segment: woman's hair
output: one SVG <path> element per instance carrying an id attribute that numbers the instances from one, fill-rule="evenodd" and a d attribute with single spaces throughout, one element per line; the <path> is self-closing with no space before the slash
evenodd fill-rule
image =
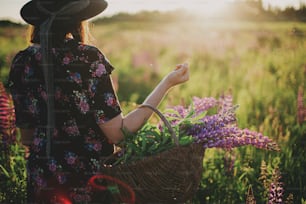
<path id="1" fill-rule="evenodd" d="M 54 46 L 58 46 L 60 47 L 63 43 L 65 39 L 69 38 L 73 38 L 78 41 L 82 43 L 87 43 L 89 39 L 88 23 L 87 21 L 83 21 L 72 25 L 58 26 L 54 26 L 50 28 L 51 39 Z M 40 30 L 39 26 L 30 26 L 30 42 L 39 44 L 40 42 Z"/>

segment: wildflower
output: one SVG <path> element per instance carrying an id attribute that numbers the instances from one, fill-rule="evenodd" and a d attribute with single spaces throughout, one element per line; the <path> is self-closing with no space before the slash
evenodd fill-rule
<path id="1" fill-rule="evenodd" d="M 270 185 L 268 199 L 268 204 L 279 204 L 283 203 L 283 197 L 284 193 L 283 184 L 284 183 L 280 182 L 281 177 L 280 172 L 278 168 L 276 168 L 273 173 L 272 178 L 273 176 L 273 180 Z"/>
<path id="2" fill-rule="evenodd" d="M 206 111 L 208 107 L 213 107 L 219 104 L 219 109 L 217 113 L 213 115 L 208 115 L 200 118 L 192 124 L 184 128 L 186 134 L 194 137 L 197 143 L 203 143 L 204 147 L 210 148 L 215 147 L 229 149 L 236 147 L 247 145 L 251 145 L 257 148 L 271 150 L 279 150 L 278 146 L 271 139 L 266 136 L 264 136 L 260 133 L 246 129 L 241 129 L 237 127 L 236 120 L 235 111 L 237 107 L 232 105 L 232 98 L 229 96 L 222 96 L 218 102 L 209 98 L 202 98 L 204 99 L 194 98 L 193 103 L 196 110 L 194 117 L 200 114 L 200 112 L 204 110 Z M 184 109 L 180 106 L 178 106 L 172 109 L 176 110 L 180 110 L 182 116 L 188 115 L 187 110 L 191 110 L 191 107 L 185 108 Z M 174 124 L 178 124 L 180 122 L 176 121 Z"/>
<path id="3" fill-rule="evenodd" d="M 252 186 L 249 186 L 246 200 L 246 204 L 256 204 L 256 201 L 253 193 Z"/>
<path id="4" fill-rule="evenodd" d="M 0 81 L 0 138 L 3 149 L 7 149 L 9 145 L 15 142 L 16 140 L 16 132 L 15 119 L 16 121 L 15 115 L 15 111 L 11 95 L 7 94 L 2 83 Z"/>
<path id="5" fill-rule="evenodd" d="M 198 97 L 193 97 L 193 103 L 194 109 L 195 109 L 197 113 L 201 113 L 210 109 L 211 108 L 216 107 L 218 104 L 218 100 L 214 99 L 216 98 L 210 97 L 204 98 L 202 99 Z"/>

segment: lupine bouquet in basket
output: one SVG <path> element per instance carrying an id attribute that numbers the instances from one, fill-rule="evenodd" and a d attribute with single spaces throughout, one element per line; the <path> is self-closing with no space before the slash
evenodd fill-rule
<path id="1" fill-rule="evenodd" d="M 192 102 L 189 106 L 185 107 L 181 105 L 166 109 L 163 114 L 170 123 L 176 134 L 180 145 L 188 145 L 192 143 L 200 143 L 204 149 L 213 147 L 218 148 L 229 149 L 246 145 L 251 145 L 257 148 L 278 151 L 279 149 L 278 145 L 269 138 L 261 133 L 247 129 L 242 129 L 238 127 L 237 120 L 235 112 L 238 106 L 232 104 L 232 95 L 225 95 L 217 99 L 210 97 L 203 98 L 193 97 Z M 147 157 L 147 156 L 154 155 L 176 146 L 167 128 L 161 122 L 157 124 L 146 123 L 137 133 L 130 133 L 124 130 L 125 138 L 120 144 L 121 149 L 117 154 L 118 158 L 114 164 L 122 164 Z"/>

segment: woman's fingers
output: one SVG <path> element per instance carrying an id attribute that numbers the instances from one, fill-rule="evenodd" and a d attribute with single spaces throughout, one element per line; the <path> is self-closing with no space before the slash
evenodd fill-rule
<path id="1" fill-rule="evenodd" d="M 175 70 L 178 70 L 183 68 L 184 70 L 188 69 L 189 65 L 188 67 L 188 63 L 183 63 L 185 64 L 180 64 L 176 65 Z"/>
<path id="2" fill-rule="evenodd" d="M 176 65 L 176 66 L 174 71 L 169 73 L 168 77 L 167 75 L 167 80 L 170 84 L 172 86 L 182 83 L 183 83 L 189 80 L 189 67 L 187 63 L 183 63 L 185 64 L 180 64 Z"/>

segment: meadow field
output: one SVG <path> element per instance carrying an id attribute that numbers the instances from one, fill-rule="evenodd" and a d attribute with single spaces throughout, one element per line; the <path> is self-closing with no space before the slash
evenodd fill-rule
<path id="1" fill-rule="evenodd" d="M 142 21 L 96 22 L 91 25 L 92 35 L 91 43 L 100 48 L 115 68 L 112 75 L 124 113 L 130 111 L 136 104 L 140 104 L 164 75 L 174 68 L 176 64 L 186 62 L 190 63 L 190 81 L 186 84 L 175 87 L 169 92 L 160 106 L 160 110 L 170 106 L 181 104 L 189 104 L 193 96 L 217 98 L 224 93 L 231 93 L 235 104 L 240 105 L 237 114 L 239 127 L 252 129 L 263 133 L 276 141 L 280 146 L 281 152 L 271 152 L 250 147 L 237 148 L 230 151 L 215 149 L 207 149 L 203 163 L 204 169 L 200 188 L 192 203 L 246 203 L 247 198 L 253 193 L 257 203 L 267 203 L 270 194 L 274 191 L 272 183 L 277 186 L 277 190 L 282 198 L 282 203 L 306 203 L 306 124 L 305 97 L 302 92 L 306 90 L 306 24 L 297 22 L 284 22 L 202 21 L 194 21 L 148 22 Z M 22 150 L 18 145 L 13 145 L 8 156 L 1 154 L 0 162 L 9 160 L 11 162 L 0 163 L 0 202 L 11 202 L 24 199 L 25 176 L 24 171 L 25 166 Z M 26 27 L 1 27 L 0 32 L 0 79 L 5 83 L 12 58 L 17 51 L 22 49 L 28 44 L 26 40 Z"/>

